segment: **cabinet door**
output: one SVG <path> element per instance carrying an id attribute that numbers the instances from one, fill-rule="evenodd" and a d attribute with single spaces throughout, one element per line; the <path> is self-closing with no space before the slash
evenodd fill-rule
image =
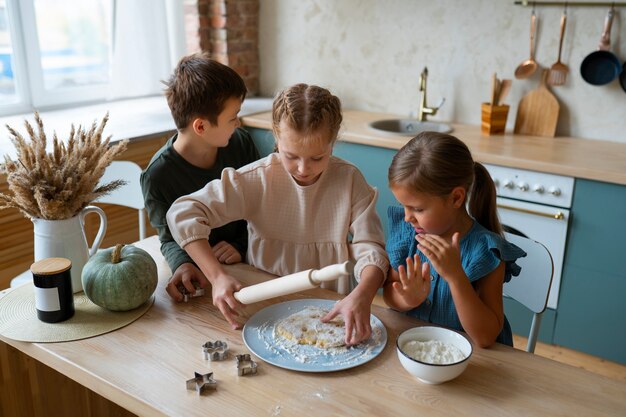
<path id="1" fill-rule="evenodd" d="M 626 253 L 624 240 L 626 236 L 626 186 L 577 179 L 571 213 L 571 221 L 554 337 L 554 343 L 565 346 L 621 363 L 626 365 L 626 304 L 624 300 L 626 293 L 626 268 L 623 263 Z"/>

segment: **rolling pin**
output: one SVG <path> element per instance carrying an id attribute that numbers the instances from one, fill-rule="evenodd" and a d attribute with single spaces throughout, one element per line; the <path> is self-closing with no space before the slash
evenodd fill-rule
<path id="1" fill-rule="evenodd" d="M 330 265 L 318 270 L 312 269 L 295 273 L 243 288 L 239 291 L 234 293 L 234 297 L 243 304 L 251 304 L 260 301 L 317 287 L 323 282 L 336 280 L 344 276 L 351 276 L 355 265 L 351 262 L 347 261 L 341 264 Z"/>

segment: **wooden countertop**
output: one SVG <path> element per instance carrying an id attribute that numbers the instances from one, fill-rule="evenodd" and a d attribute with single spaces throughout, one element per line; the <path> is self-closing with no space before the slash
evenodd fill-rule
<path id="1" fill-rule="evenodd" d="M 559 137 L 553 138 L 519 135 L 515 135 L 509 132 L 503 135 L 483 136 L 480 131 L 480 126 L 476 126 L 450 123 L 454 130 L 451 134 L 463 140 L 469 147 L 475 159 L 483 163 L 506 166 L 605 182 L 626 185 L 626 144 L 622 143 L 598 140 L 590 140 L 568 137 Z M 369 127 L 369 123 L 376 120 L 402 118 L 398 115 L 351 110 L 344 110 L 344 126 L 340 134 L 340 140 L 367 145 L 393 149 L 400 149 L 412 136 L 393 135 L 377 131 Z M 271 111 L 242 117 L 242 121 L 245 126 L 267 129 L 271 129 Z"/>
<path id="2" fill-rule="evenodd" d="M 158 237 L 154 236 L 136 244 L 151 253 L 159 267 L 159 284 L 154 305 L 144 316 L 122 329 L 90 339 L 63 343 L 23 343 L 0 337 L 1 340 L 106 398 L 139 415 L 198 416 L 270 415 L 291 416 L 314 415 L 422 415 L 445 416 L 454 415 L 513 416 L 578 415 L 615 416 L 623 413 L 626 384 L 576 368 L 502 345 L 486 349 L 476 348 L 465 372 L 455 380 L 439 385 L 427 385 L 416 380 L 402 368 L 396 355 L 395 342 L 398 333 L 421 323 L 391 310 L 375 306 L 372 311 L 384 324 L 388 332 L 388 340 L 384 351 L 372 361 L 348 370 L 326 373 L 304 373 L 282 369 L 258 360 L 258 375 L 238 377 L 232 360 L 209 362 L 202 358 L 201 345 L 209 340 L 222 340 L 228 343 L 232 354 L 247 353 L 240 331 L 232 330 L 206 297 L 193 298 L 189 303 L 173 303 L 165 293 L 164 286 L 171 273 L 159 251 Z M 217 391 L 201 396 L 185 388 L 185 381 L 193 377 L 194 371 L 205 373 L 213 371 L 218 383 Z M 306 297 L 338 299 L 338 293 L 318 289 L 248 306 L 246 313 L 251 315 L 266 306 L 277 302 Z M 246 283 L 270 277 L 242 264 L 228 269 Z"/>

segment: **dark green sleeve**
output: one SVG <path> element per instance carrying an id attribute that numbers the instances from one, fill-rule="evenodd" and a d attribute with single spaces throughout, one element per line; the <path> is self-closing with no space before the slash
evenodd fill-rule
<path id="1" fill-rule="evenodd" d="M 167 201 L 159 192 L 159 188 L 152 184 L 149 168 L 141 174 L 141 185 L 145 203 L 145 207 L 149 217 L 150 223 L 157 231 L 161 245 L 161 251 L 165 258 L 173 274 L 179 266 L 184 263 L 190 263 L 195 264 L 189 255 L 176 242 L 173 238 L 167 224 L 166 217 L 167 211 L 174 201 Z"/>

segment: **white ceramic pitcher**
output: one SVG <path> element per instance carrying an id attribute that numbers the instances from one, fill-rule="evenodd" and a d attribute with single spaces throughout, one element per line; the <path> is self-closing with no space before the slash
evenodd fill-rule
<path id="1" fill-rule="evenodd" d="M 87 206 L 75 217 L 64 220 L 47 220 L 36 218 L 31 219 L 34 225 L 34 255 L 35 261 L 51 257 L 61 257 L 69 259 L 72 264 L 71 269 L 72 287 L 74 293 L 82 291 L 81 274 L 84 266 L 88 260 L 98 249 L 104 237 L 107 226 L 107 221 L 105 213 L 101 208 L 94 206 Z M 84 229 L 84 218 L 87 214 L 94 212 L 100 216 L 100 226 L 91 248 L 89 249 Z"/>

